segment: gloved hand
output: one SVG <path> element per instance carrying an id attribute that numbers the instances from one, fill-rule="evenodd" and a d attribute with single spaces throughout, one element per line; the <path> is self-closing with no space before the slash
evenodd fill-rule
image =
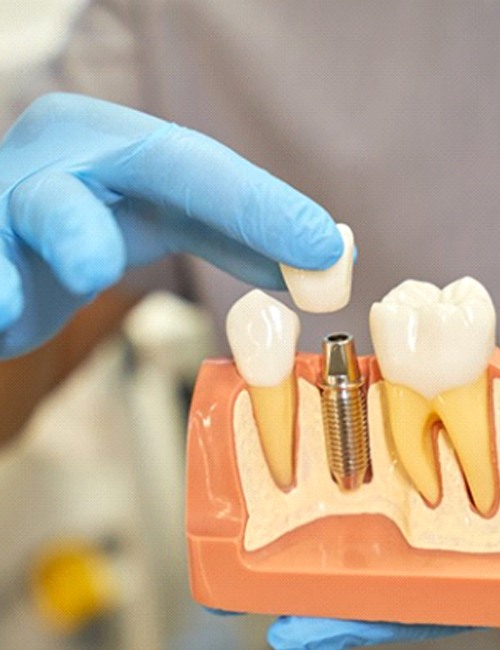
<path id="1" fill-rule="evenodd" d="M 340 650 L 400 642 L 417 641 L 450 635 L 471 630 L 473 628 L 461 627 L 414 625 L 407 625 L 387 623 L 372 623 L 319 618 L 281 617 L 270 627 L 268 638 L 269 644 L 276 650 Z"/>
<path id="2" fill-rule="evenodd" d="M 247 282 L 270 289 L 284 288 L 277 261 L 309 269 L 323 269 L 333 264 L 342 254 L 343 242 L 330 215 L 306 197 L 217 142 L 198 133 L 124 107 L 78 95 L 52 94 L 36 100 L 7 134 L 0 148 L 0 357 L 9 357 L 25 352 L 52 336 L 82 304 L 119 279 L 127 267 L 145 264 L 173 252 L 185 251 L 198 255 Z"/>

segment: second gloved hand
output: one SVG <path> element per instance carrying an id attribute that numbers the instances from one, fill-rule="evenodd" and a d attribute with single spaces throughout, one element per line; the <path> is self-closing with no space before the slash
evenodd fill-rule
<path id="1" fill-rule="evenodd" d="M 23 353 L 51 337 L 81 305 L 120 278 L 127 267 L 146 264 L 173 252 L 185 251 L 198 255 L 245 281 L 272 289 L 284 288 L 277 262 L 310 269 L 323 269 L 333 264 L 342 254 L 342 240 L 331 217 L 314 202 L 211 138 L 128 108 L 77 95 L 55 94 L 41 97 L 18 120 L 0 145 L 0 359 Z"/>
<path id="2" fill-rule="evenodd" d="M 374 646 L 399 642 L 404 643 L 414 641 L 418 641 L 452 635 L 472 630 L 473 628 L 431 625 L 408 625 L 393 623 L 377 623 L 319 618 L 281 617 L 270 628 L 268 638 L 270 644 L 274 650 L 345 650 L 362 647 Z"/>

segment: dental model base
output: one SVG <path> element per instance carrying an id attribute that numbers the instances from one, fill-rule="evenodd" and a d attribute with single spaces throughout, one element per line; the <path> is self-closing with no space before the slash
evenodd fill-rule
<path id="1" fill-rule="evenodd" d="M 494 348 L 495 313 L 487 292 L 475 280 L 465 278 L 441 290 L 427 283 L 405 282 L 372 307 L 370 322 L 376 357 L 350 358 L 352 373 L 340 372 L 351 389 L 366 391 L 367 430 L 352 438 L 363 445 L 340 448 L 340 456 L 364 458 L 357 470 L 333 469 L 328 449 L 329 424 L 325 418 L 324 387 L 335 387 L 338 366 L 325 349 L 323 355 L 295 352 L 299 324 L 292 311 L 261 292 L 252 292 L 235 304 L 228 322 L 228 333 L 235 360 L 210 360 L 202 364 L 193 398 L 188 436 L 187 527 L 192 592 L 196 600 L 209 607 L 231 611 L 332 617 L 378 621 L 490 626 L 500 626 L 500 512 L 497 450 L 500 443 L 500 350 Z M 327 337 L 330 344 L 346 343 L 349 335 Z M 356 419 L 352 413 L 345 433 Z"/>

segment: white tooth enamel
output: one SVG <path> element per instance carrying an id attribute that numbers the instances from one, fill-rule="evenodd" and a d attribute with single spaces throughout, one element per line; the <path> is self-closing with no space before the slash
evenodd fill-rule
<path id="1" fill-rule="evenodd" d="M 324 313 L 338 311 L 347 305 L 350 299 L 351 291 L 354 248 L 354 240 L 352 230 L 346 224 L 338 224 L 337 226 L 344 242 L 344 250 L 340 259 L 328 269 L 321 271 L 312 271 L 304 270 L 282 264 L 280 266 L 285 282 L 296 305 L 302 310 L 313 313 Z"/>
<path id="2" fill-rule="evenodd" d="M 229 311 L 226 322 L 226 330 L 229 342 L 238 370 L 248 384 L 252 386 L 276 386 L 286 379 L 292 372 L 295 360 L 296 345 L 300 329 L 299 318 L 294 312 L 277 300 L 259 290 L 253 290 L 236 302 Z"/>
<path id="3" fill-rule="evenodd" d="M 370 315 L 370 328 L 375 351 L 384 378 L 392 383 L 408 386 L 426 398 L 431 399 L 441 393 L 467 384 L 475 380 L 486 368 L 495 346 L 495 309 L 487 290 L 478 282 L 468 276 L 449 285 L 442 290 L 430 283 L 408 280 L 394 289 L 380 302 L 373 304 Z"/>
<path id="4" fill-rule="evenodd" d="M 227 315 L 226 330 L 237 368 L 247 383 L 264 456 L 273 479 L 278 487 L 285 490 L 292 485 L 294 473 L 294 428 L 296 405 L 296 385 L 293 373 L 297 340 L 300 328 L 298 316 L 283 304 L 259 290 L 253 290 L 235 303 Z"/>
<path id="5" fill-rule="evenodd" d="M 495 344 L 495 310 L 488 293 L 480 283 L 470 278 L 464 278 L 449 285 L 441 291 L 432 284 L 407 281 L 389 293 L 381 302 L 373 305 L 370 318 L 373 343 L 384 380 L 386 407 L 396 453 L 411 482 L 429 505 L 438 506 L 442 495 L 439 460 L 436 456 L 432 433 L 434 424 L 442 426 L 446 431 L 459 461 L 474 505 L 481 515 L 488 518 L 497 506 L 497 479 L 494 459 L 492 454 L 487 369 Z"/>

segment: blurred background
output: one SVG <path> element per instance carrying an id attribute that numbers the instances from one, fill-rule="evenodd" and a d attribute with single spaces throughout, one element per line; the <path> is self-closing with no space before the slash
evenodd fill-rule
<path id="1" fill-rule="evenodd" d="M 120 650 L 264 648 L 269 617 L 215 617 L 190 601 L 184 535 L 184 446 L 189 399 L 200 361 L 218 352 L 212 317 L 197 304 L 193 274 L 184 260 L 168 260 L 131 277 L 86 308 L 54 341 L 24 358 L 0 363 L 0 546 L 0 647 L 5 650 Z M 100 95 L 123 44 L 123 30 L 111 6 L 91 7 L 99 16 L 89 16 L 90 4 L 80 0 L 7 0 L 0 5 L 0 129 L 3 133 L 30 100 L 46 90 L 64 88 Z M 89 18 L 102 26 L 91 30 L 91 41 L 101 38 L 100 29 L 108 29 L 99 61 L 84 63 L 72 81 L 66 67 Z M 117 101 L 132 103 L 126 75 L 112 93 Z M 97 66 L 96 87 L 87 75 L 89 66 Z"/>
<path id="2" fill-rule="evenodd" d="M 0 364 L 0 645 L 3 650 L 151 650 L 155 649 L 194 650 L 263 650 L 270 618 L 255 616 L 223 618 L 210 615 L 189 600 L 183 531 L 184 449 L 187 407 L 198 367 L 204 357 L 227 353 L 222 324 L 228 307 L 249 288 L 198 260 L 176 257 L 134 273 L 83 310 L 55 340 L 23 358 Z M 280 85 L 272 87 L 265 73 L 256 78 L 239 60 L 228 65 L 234 37 L 244 44 L 247 28 L 260 36 L 251 46 L 265 57 L 274 41 L 277 63 L 266 59 L 279 72 L 280 33 L 275 24 L 288 20 L 281 3 L 268 3 L 262 30 L 256 29 L 255 4 L 219 0 L 208 5 L 190 0 L 141 2 L 133 0 L 2 0 L 0 7 L 0 133 L 5 130 L 33 98 L 53 89 L 81 92 L 130 105 L 212 134 L 342 214 L 343 202 L 324 164 L 328 138 L 311 137 L 306 151 L 291 119 L 282 119 Z M 321 335 L 355 321 L 361 352 L 369 352 L 365 302 L 338 316 L 304 319 L 301 349 L 319 350 Z M 493 633 L 415 644 L 414 648 L 497 648 L 499 635 Z M 366 214 L 357 163 L 345 149 L 343 162 L 353 181 L 346 189 L 360 198 L 354 220 Z M 298 114 L 310 116 L 307 87 L 293 98 Z M 329 36 L 313 21 L 309 25 L 312 46 Z M 257 95 L 264 90 L 277 100 L 262 109 Z M 390 268 L 384 281 L 389 289 L 396 282 Z M 296 148 L 287 146 L 289 135 L 296 135 Z"/>

